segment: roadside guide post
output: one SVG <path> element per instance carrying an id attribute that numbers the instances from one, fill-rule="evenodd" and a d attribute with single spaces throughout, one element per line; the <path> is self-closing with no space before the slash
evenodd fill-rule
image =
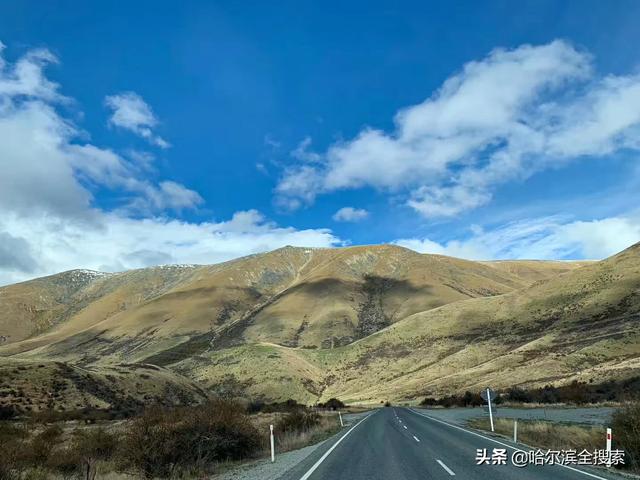
<path id="1" fill-rule="evenodd" d="M 612 466 L 611 465 L 611 460 L 610 462 L 611 457 L 612 443 L 612 429 L 607 427 L 606 432 L 606 445 L 607 457 L 609 460 L 607 464 L 608 467 Z"/>
<path id="2" fill-rule="evenodd" d="M 270 424 L 270 440 L 271 458 L 271 462 L 274 463 L 275 461 L 275 456 L 274 437 L 274 426 Z"/>
<path id="3" fill-rule="evenodd" d="M 491 431 L 494 432 L 494 425 L 492 408 L 491 401 L 496 398 L 496 393 L 488 387 L 487 386 L 486 390 L 482 391 L 481 396 L 483 399 L 487 401 L 488 405 L 489 415 L 490 419 Z"/>
<path id="4" fill-rule="evenodd" d="M 514 443 L 517 443 L 517 432 L 518 420 L 516 419 L 514 420 L 514 424 L 513 439 Z"/>
<path id="5" fill-rule="evenodd" d="M 487 398 L 489 410 L 490 421 L 491 427 L 491 431 L 494 432 L 494 426 L 492 409 L 491 402 L 490 390 L 491 389 L 487 388 Z"/>
<path id="6" fill-rule="evenodd" d="M 338 413 L 341 427 L 344 427 L 343 419 L 342 418 L 341 413 L 338 409 Z"/>

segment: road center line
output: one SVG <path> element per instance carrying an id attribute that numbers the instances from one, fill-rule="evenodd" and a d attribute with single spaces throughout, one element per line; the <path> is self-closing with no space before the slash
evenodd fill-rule
<path id="1" fill-rule="evenodd" d="M 407 429 L 407 426 L 406 425 L 402 426 L 405 428 L 403 429 Z"/>
<path id="2" fill-rule="evenodd" d="M 414 434 L 413 437 L 416 442 L 420 442 L 420 441 Z"/>
<path id="3" fill-rule="evenodd" d="M 440 465 L 449 475 L 454 476 L 455 476 L 455 474 L 445 463 L 438 459 L 436 459 L 437 463 L 441 464 Z"/>
<path id="4" fill-rule="evenodd" d="M 332 445 L 312 467 L 299 479 L 301 480 L 307 480 L 313 473 L 332 452 L 351 432 L 363 422 L 373 415 L 378 412 L 375 412 L 368 415 L 362 419 L 347 431 L 336 443 Z"/>
<path id="5" fill-rule="evenodd" d="M 464 428 L 438 419 L 418 412 L 412 409 L 407 409 L 415 414 L 450 427 L 460 430 L 500 445 L 517 451 L 524 451 L 522 452 L 533 451 L 530 449 L 526 450 L 518 448 L 472 431 L 468 430 Z M 608 480 L 608 479 L 567 465 L 557 464 L 557 466 L 565 468 L 598 480 Z"/>

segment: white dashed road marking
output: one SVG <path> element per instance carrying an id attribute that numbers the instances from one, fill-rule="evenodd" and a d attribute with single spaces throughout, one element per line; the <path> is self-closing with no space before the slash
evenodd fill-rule
<path id="1" fill-rule="evenodd" d="M 451 476 L 455 476 L 455 473 L 446 465 L 441 460 L 437 459 L 436 458 L 437 463 L 439 463 L 442 468 Z"/>

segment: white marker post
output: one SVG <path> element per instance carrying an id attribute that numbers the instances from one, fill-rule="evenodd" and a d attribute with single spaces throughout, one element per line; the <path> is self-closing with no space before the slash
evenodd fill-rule
<path id="1" fill-rule="evenodd" d="M 489 388 L 488 387 L 486 391 L 487 393 L 487 398 L 489 413 L 490 419 L 491 431 L 494 432 L 494 426 L 492 409 L 491 402 L 491 393 Z"/>
<path id="2" fill-rule="evenodd" d="M 339 418 L 341 427 L 344 427 L 343 419 L 342 418 L 341 413 L 342 412 L 338 411 Z"/>
<path id="3" fill-rule="evenodd" d="M 606 432 L 606 445 L 607 457 L 609 460 L 606 467 L 610 467 L 611 465 L 610 458 L 611 460 L 612 440 L 612 429 L 607 427 Z"/>
<path id="4" fill-rule="evenodd" d="M 516 443 L 517 443 L 517 428 L 518 422 L 516 418 L 514 421 L 513 442 Z"/>
<path id="5" fill-rule="evenodd" d="M 270 438 L 271 458 L 271 462 L 274 463 L 275 461 L 275 455 L 274 436 L 274 426 L 270 424 Z"/>

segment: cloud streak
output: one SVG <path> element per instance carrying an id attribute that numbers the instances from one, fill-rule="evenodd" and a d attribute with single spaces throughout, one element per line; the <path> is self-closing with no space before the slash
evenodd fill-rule
<path id="1" fill-rule="evenodd" d="M 304 160 L 313 157 L 314 162 L 302 161 L 286 168 L 276 189 L 277 203 L 293 209 L 312 203 L 318 195 L 341 190 L 371 187 L 403 198 L 406 205 L 427 218 L 450 217 L 489 203 L 496 188 L 511 181 L 521 181 L 541 171 L 593 156 L 609 155 L 625 149 L 640 150 L 640 77 L 636 75 L 599 77 L 593 69 L 590 55 L 562 41 L 539 46 L 524 45 L 511 50 L 496 49 L 483 59 L 467 63 L 462 70 L 445 81 L 440 89 L 423 102 L 400 110 L 395 117 L 395 128 L 390 133 L 368 126 L 351 140 L 334 143 L 323 153 L 305 151 Z"/>
<path id="2" fill-rule="evenodd" d="M 125 92 L 105 97 L 105 104 L 112 112 L 111 116 L 109 120 L 109 124 L 130 131 L 146 140 L 150 143 L 164 149 L 169 148 L 170 144 L 161 137 L 153 133 L 153 128 L 157 126 L 159 122 L 151 108 L 143 99 L 141 96 L 134 92 Z"/>
<path id="3" fill-rule="evenodd" d="M 601 259 L 619 252 L 640 240 L 640 215 L 630 215 L 582 221 L 574 221 L 562 216 L 554 216 L 521 220 L 487 230 L 477 226 L 473 227 L 471 235 L 465 239 L 440 242 L 428 238 L 412 238 L 398 239 L 392 243 L 423 253 L 439 254 L 475 260 L 514 259 L 573 259 L 578 258 Z"/>

